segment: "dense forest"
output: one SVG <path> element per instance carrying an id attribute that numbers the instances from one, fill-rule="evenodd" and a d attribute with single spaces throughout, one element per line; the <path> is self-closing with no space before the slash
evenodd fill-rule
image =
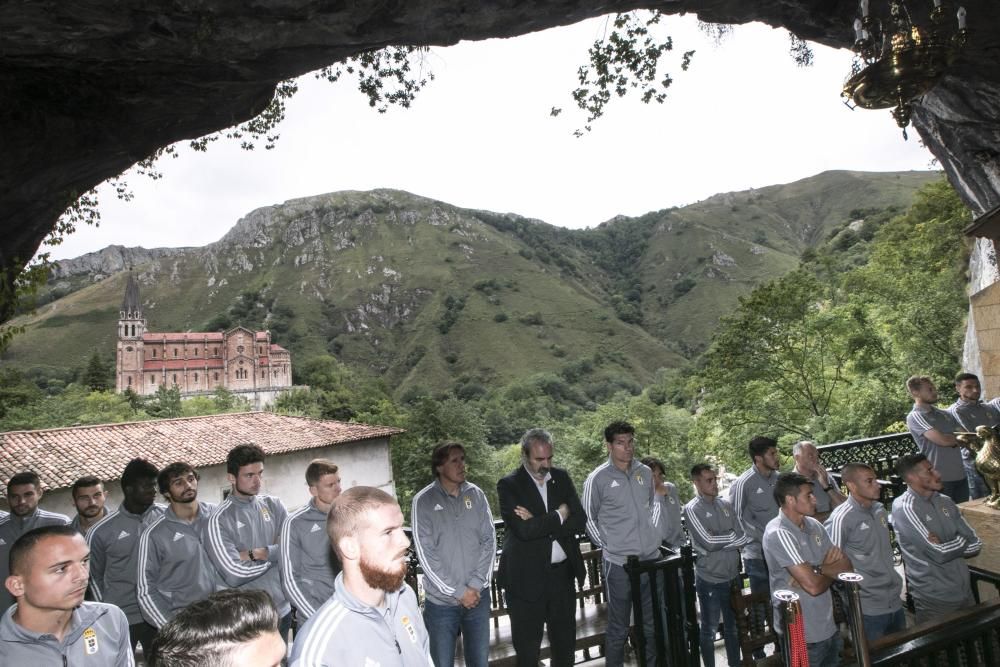
<path id="1" fill-rule="evenodd" d="M 883 211 L 853 210 L 848 221 L 803 253 L 796 269 L 754 289 L 722 321 L 704 352 L 682 368 L 663 369 L 644 387 L 632 377 L 594 377 L 589 371 L 599 359 L 569 357 L 562 371 L 531 374 L 502 384 L 471 377 L 446 391 L 411 387 L 398 398 L 384 380 L 347 367 L 331 353 L 300 360 L 296 367 L 296 383 L 311 387 L 283 395 L 272 409 L 287 414 L 399 426 L 408 432 L 392 441 L 395 484 L 403 506 L 428 479 L 427 458 L 432 445 L 448 438 L 466 444 L 470 479 L 492 495 L 496 479 L 518 464 L 517 439 L 529 427 L 542 426 L 554 432 L 557 464 L 569 469 L 577 485 L 605 455 L 600 436 L 605 423 L 623 417 L 637 426 L 637 455 L 654 455 L 665 461 L 668 479 L 681 483 L 693 462 L 712 459 L 736 473 L 746 466 L 745 443 L 756 433 L 776 437 L 787 455 L 794 440 L 807 437 L 822 443 L 899 431 L 910 404 L 903 383 L 910 374 L 927 373 L 938 381 L 943 401 L 949 401 L 950 379 L 959 369 L 963 322 L 968 306 L 964 285 L 968 250 L 961 233 L 971 216 L 944 180 L 922 187 L 911 208 L 899 216 Z M 229 393 L 181 401 L 178 392 L 165 389 L 151 397 L 112 393 L 111 371 L 96 352 L 86 366 L 59 375 L 0 370 L 0 431 L 186 416 L 247 409 Z M 641 317 L 631 286 L 642 278 L 625 272 L 615 290 L 622 294 L 622 315 Z M 609 248 L 607 262 L 615 264 L 624 253 L 612 250 L 619 245 L 603 238 Z M 626 245 L 642 241 L 642 234 L 620 241 Z"/>

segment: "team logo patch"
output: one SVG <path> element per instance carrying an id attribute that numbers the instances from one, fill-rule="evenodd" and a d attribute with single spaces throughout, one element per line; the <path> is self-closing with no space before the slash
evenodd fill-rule
<path id="1" fill-rule="evenodd" d="M 950 513 L 948 508 L 944 507 L 942 507 L 941 510 L 945 517 L 950 517 Z"/>
<path id="2" fill-rule="evenodd" d="M 124 530 L 122 530 L 118 536 L 117 540 L 121 540 L 125 538 L 130 536 L 130 533 Z"/>
<path id="3" fill-rule="evenodd" d="M 822 543 L 822 540 L 821 535 L 817 534 L 813 536 L 815 542 L 819 547 Z"/>
<path id="4" fill-rule="evenodd" d="M 319 526 L 319 524 L 314 523 L 311 528 L 310 531 L 311 533 L 320 531 L 321 530 Z"/>
<path id="5" fill-rule="evenodd" d="M 434 511 L 442 511 L 444 508 L 439 504 L 435 504 L 434 508 Z"/>
<path id="6" fill-rule="evenodd" d="M 260 510 L 261 514 L 263 517 L 264 521 L 269 522 L 271 521 L 271 516 L 269 511 L 265 505 L 261 505 Z"/>
<path id="7" fill-rule="evenodd" d="M 869 530 L 869 526 L 867 523 L 863 522 L 860 525 L 860 530 Z"/>
<path id="8" fill-rule="evenodd" d="M 401 617 L 401 622 L 412 644 L 417 644 L 417 635 L 414 627 L 411 621 L 409 616 L 405 615 Z"/>
<path id="9" fill-rule="evenodd" d="M 710 518 L 714 515 L 710 512 L 706 512 L 706 518 Z"/>
<path id="10" fill-rule="evenodd" d="M 676 502 L 672 496 L 668 496 L 668 499 L 669 503 L 674 504 L 676 504 Z"/>
<path id="11" fill-rule="evenodd" d="M 465 506 L 467 510 L 471 510 L 472 508 L 472 501 L 470 497 L 468 496 L 464 496 L 463 499 Z"/>
<path id="12" fill-rule="evenodd" d="M 765 492 L 764 491 L 762 487 L 758 487 L 757 491 L 756 492 L 757 494 L 761 494 Z"/>
<path id="13" fill-rule="evenodd" d="M 887 521 L 885 516 L 883 516 L 880 518 L 882 526 L 887 528 Z"/>
<path id="14" fill-rule="evenodd" d="M 247 524 L 244 524 L 238 520 L 237 519 L 236 525 L 237 529 L 242 529 Z"/>
<path id="15" fill-rule="evenodd" d="M 617 480 L 613 480 L 610 486 L 610 488 L 615 488 L 620 486 Z"/>
<path id="16" fill-rule="evenodd" d="M 723 509 L 722 511 L 724 515 L 724 516 L 729 517 L 730 515 L 729 511 L 727 509 Z"/>
<path id="17" fill-rule="evenodd" d="M 641 485 L 645 484 L 644 483 L 641 474 L 639 474 L 637 473 L 635 477 L 636 481 Z"/>
<path id="18" fill-rule="evenodd" d="M 929 515 L 925 515 L 925 521 L 928 522 L 929 522 L 933 520 L 932 517 L 928 514 Z"/>
<path id="19" fill-rule="evenodd" d="M 83 633 L 82 637 L 84 645 L 84 650 L 86 655 L 93 655 L 97 653 L 99 649 L 97 635 L 96 631 L 92 628 L 87 628 Z"/>
<path id="20" fill-rule="evenodd" d="M 184 535 L 183 534 L 179 532 L 175 532 L 174 536 L 173 537 L 173 542 L 175 542 L 181 539 L 183 539 Z"/>

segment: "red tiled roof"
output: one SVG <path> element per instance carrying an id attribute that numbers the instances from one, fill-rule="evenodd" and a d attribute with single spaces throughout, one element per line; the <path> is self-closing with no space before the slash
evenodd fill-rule
<path id="1" fill-rule="evenodd" d="M 270 350 L 273 352 L 281 352 L 288 353 L 288 350 L 277 344 L 272 343 L 270 346 Z"/>
<path id="2" fill-rule="evenodd" d="M 206 368 L 211 369 L 224 368 L 223 360 L 219 358 L 194 358 L 186 360 L 178 359 L 174 360 L 150 359 L 143 362 L 142 371 L 177 370 L 191 369 L 195 371 Z"/>
<path id="3" fill-rule="evenodd" d="M 144 333 L 142 338 L 144 342 L 184 342 L 188 341 L 193 342 L 201 342 L 205 341 L 214 342 L 221 342 L 223 339 L 223 334 L 218 332 L 182 332 L 178 333 Z"/>
<path id="4" fill-rule="evenodd" d="M 19 471 L 33 470 L 39 475 L 45 489 L 67 488 L 82 475 L 95 475 L 106 481 L 117 480 L 128 461 L 136 457 L 144 457 L 159 467 L 178 460 L 187 461 L 196 468 L 224 463 L 229 450 L 236 445 L 251 442 L 263 448 L 269 456 L 397 435 L 405 431 L 394 427 L 309 419 L 264 412 L 254 412 L 79 427 L 0 433 L 0 479 L 6 480 Z M 0 493 L 5 492 L 5 484 L 1 484 Z"/>
<path id="5" fill-rule="evenodd" d="M 259 332 L 255 332 L 255 340 L 266 340 L 267 338 L 267 332 L 263 332 L 257 331 Z"/>

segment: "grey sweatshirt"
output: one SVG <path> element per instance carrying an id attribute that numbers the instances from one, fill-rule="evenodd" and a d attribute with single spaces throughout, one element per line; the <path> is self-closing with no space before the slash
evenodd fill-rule
<path id="1" fill-rule="evenodd" d="M 654 494 L 653 516 L 652 523 L 659 526 L 661 537 L 668 547 L 675 550 L 680 548 L 687 540 L 682 522 L 681 512 L 683 507 L 679 499 L 677 487 L 673 483 L 665 482 L 667 489 L 667 495 Z"/>
<path id="2" fill-rule="evenodd" d="M 296 609 L 300 620 L 307 620 L 332 596 L 336 577 L 342 567 L 333 550 L 326 528 L 327 514 L 316 507 L 313 499 L 308 504 L 289 514 L 284 523 L 281 534 L 281 560 L 280 564 L 282 584 L 286 597 Z"/>
<path id="3" fill-rule="evenodd" d="M 116 605 L 126 614 L 129 624 L 135 624 L 143 621 L 137 598 L 137 580 L 138 544 L 141 531 L 164 512 L 165 507 L 153 504 L 141 515 L 129 513 L 123 505 L 92 527 L 86 537 L 90 550 L 90 588 L 96 600 Z"/>
<path id="4" fill-rule="evenodd" d="M 596 546 L 603 549 L 603 558 L 616 565 L 624 565 L 629 555 L 635 555 L 644 561 L 658 558 L 661 539 L 660 528 L 654 521 L 653 511 L 654 503 L 654 492 L 651 469 L 634 459 L 625 472 L 612 465 L 610 458 L 592 472 L 585 481 L 582 501 L 588 517 L 586 528 L 589 537 Z"/>
<path id="5" fill-rule="evenodd" d="M 891 613 L 901 608 L 902 579 L 895 569 L 888 525 L 888 515 L 881 503 L 874 502 L 866 509 L 852 496 L 835 509 L 825 523 L 825 527 L 833 543 L 849 557 L 856 573 L 865 577 L 859 588 L 863 613 L 870 616 Z"/>
<path id="6" fill-rule="evenodd" d="M 290 613 L 290 606 L 282 590 L 280 578 L 280 529 L 287 515 L 285 508 L 279 499 L 266 495 L 257 495 L 250 499 L 240 498 L 232 493 L 213 513 L 204 527 L 205 535 L 203 539 L 208 555 L 226 586 L 233 588 L 246 588 L 252 590 L 264 590 L 270 595 L 281 616 Z M 268 546 L 268 560 L 260 562 L 242 561 L 238 552 Z"/>
<path id="7" fill-rule="evenodd" d="M 378 665 L 382 667 L 397 667 L 433 666 L 429 651 L 429 639 L 415 593 L 405 584 L 396 592 L 386 593 L 385 606 L 377 609 L 362 603 L 344 588 L 342 575 L 338 575 L 335 584 L 335 593 L 300 630 L 293 645 L 290 661 L 290 667 L 326 667 Z"/>
<path id="8" fill-rule="evenodd" d="M 729 499 L 744 532 L 749 539 L 742 551 L 744 559 L 763 559 L 762 542 L 764 531 L 767 525 L 778 513 L 778 507 L 773 494 L 773 488 L 778 476 L 777 470 L 766 477 L 759 472 L 756 466 L 752 466 L 735 481 L 730 489 Z"/>
<path id="9" fill-rule="evenodd" d="M 477 485 L 467 482 L 462 483 L 456 496 L 450 496 L 436 479 L 413 497 L 411 519 L 415 549 L 424 574 L 425 597 L 438 605 L 457 606 L 467 587 L 479 591 L 489 586 L 493 571 L 496 549 L 496 539 L 492 516 L 486 496 Z"/>
<path id="10" fill-rule="evenodd" d="M 964 558 L 975 556 L 983 546 L 974 530 L 965 521 L 954 502 L 948 497 L 934 491 L 929 498 L 924 498 L 909 489 L 893 501 L 892 522 L 904 559 L 911 592 L 914 598 L 938 602 L 961 602 L 972 598 L 969 574 Z M 930 532 L 936 535 L 941 544 L 930 542 Z"/>
<path id="11" fill-rule="evenodd" d="M 69 518 L 64 515 L 37 508 L 29 516 L 21 517 L 6 513 L 0 518 L 0 614 L 14 604 L 14 599 L 6 588 L 3 583 L 9 575 L 9 554 L 14 541 L 26 532 L 35 528 L 52 525 L 64 525 L 70 522 Z"/>
<path id="12" fill-rule="evenodd" d="M 13 619 L 14 606 L 6 611 L 0 619 L 0 664 L 5 665 L 39 666 L 58 665 L 65 667 L 134 667 L 135 663 L 130 644 L 128 622 L 123 612 L 115 606 L 96 602 L 83 602 L 81 606 L 73 611 L 70 627 L 61 643 L 52 635 L 35 633 L 20 626 Z"/>
<path id="13" fill-rule="evenodd" d="M 198 502 L 199 510 L 193 523 L 179 519 L 170 506 L 144 530 L 139 541 L 137 571 L 137 597 L 141 612 L 146 621 L 157 628 L 161 627 L 187 605 L 206 598 L 221 587 L 221 581 L 202 543 L 203 529 L 215 507 L 213 503 Z"/>
<path id="14" fill-rule="evenodd" d="M 749 539 L 744 533 L 731 505 L 727 500 L 719 498 L 712 500 L 697 496 L 684 507 L 693 549 L 697 555 L 696 573 L 699 578 L 711 583 L 726 583 L 738 576 L 740 568 L 739 549 L 746 544 Z"/>

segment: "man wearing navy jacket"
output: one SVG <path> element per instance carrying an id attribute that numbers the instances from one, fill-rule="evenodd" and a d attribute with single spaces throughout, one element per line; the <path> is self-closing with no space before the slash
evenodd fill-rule
<path id="1" fill-rule="evenodd" d="M 519 666 L 538 665 L 543 626 L 547 624 L 553 666 L 573 665 L 575 649 L 575 599 L 574 578 L 582 582 L 585 571 L 576 535 L 585 529 L 586 516 L 571 479 L 565 470 L 552 467 L 553 447 L 551 434 L 542 429 L 530 429 L 521 439 L 522 466 L 499 481 L 497 485 L 501 513 L 506 527 L 506 534 L 500 561 L 499 582 L 506 590 L 513 642 Z"/>

